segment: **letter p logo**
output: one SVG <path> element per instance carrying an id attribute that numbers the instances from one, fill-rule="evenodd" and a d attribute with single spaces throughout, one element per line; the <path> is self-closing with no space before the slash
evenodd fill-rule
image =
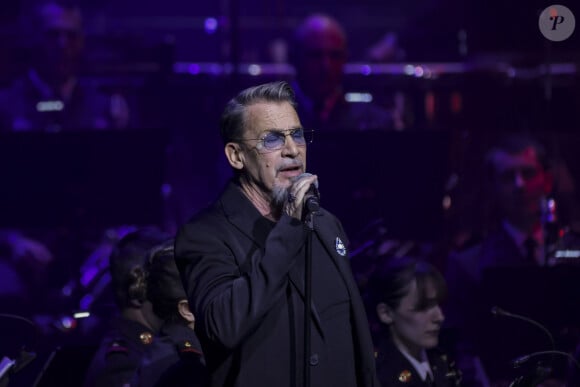
<path id="1" fill-rule="evenodd" d="M 543 10 L 539 18 L 539 28 L 544 37 L 552 41 L 562 41 L 571 36 L 575 28 L 575 19 L 573 13 L 567 7 L 560 5 L 552 5 Z"/>
<path id="2" fill-rule="evenodd" d="M 549 18 L 554 21 L 553 22 L 552 30 L 556 30 L 556 29 L 558 25 L 563 23 L 564 21 L 564 17 L 562 16 L 557 16 Z"/>

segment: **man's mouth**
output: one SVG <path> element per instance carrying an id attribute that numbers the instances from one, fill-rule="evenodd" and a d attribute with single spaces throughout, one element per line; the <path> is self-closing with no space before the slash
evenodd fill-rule
<path id="1" fill-rule="evenodd" d="M 302 167 L 299 165 L 294 165 L 292 166 L 286 166 L 279 169 L 278 173 L 283 175 L 284 176 L 290 177 L 297 176 L 302 173 Z"/>

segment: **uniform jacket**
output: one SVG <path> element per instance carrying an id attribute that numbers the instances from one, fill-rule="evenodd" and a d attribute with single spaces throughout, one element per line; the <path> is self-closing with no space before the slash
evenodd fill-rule
<path id="1" fill-rule="evenodd" d="M 377 351 L 377 372 L 379 380 L 383 387 L 450 387 L 455 386 L 453 378 L 448 377 L 456 374 L 449 374 L 449 369 L 447 361 L 447 357 L 436 349 L 426 351 L 433 376 L 433 380 L 431 384 L 427 381 L 423 381 L 418 373 L 409 361 L 398 349 L 390 339 L 384 339 L 380 344 Z"/>
<path id="2" fill-rule="evenodd" d="M 207 386 L 208 381 L 200 343 L 193 329 L 179 323 L 168 323 L 163 326 L 155 339 L 144 354 L 139 367 L 130 386 L 139 387 L 160 386 L 169 386 L 176 387 L 180 386 L 199 387 Z"/>
<path id="3" fill-rule="evenodd" d="M 89 367 L 85 381 L 84 387 L 106 387 L 121 387 L 126 385 L 130 382 L 135 371 L 139 365 L 144 352 L 150 346 L 154 339 L 153 332 L 148 328 L 136 322 L 126 319 L 120 318 L 113 323 L 113 327 L 102 341 Z"/>

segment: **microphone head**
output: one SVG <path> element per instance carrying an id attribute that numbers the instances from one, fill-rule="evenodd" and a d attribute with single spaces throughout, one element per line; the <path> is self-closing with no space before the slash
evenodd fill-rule
<path id="1" fill-rule="evenodd" d="M 501 316 L 509 314 L 504 310 L 500 308 L 497 306 L 493 306 L 490 312 L 495 316 Z"/>

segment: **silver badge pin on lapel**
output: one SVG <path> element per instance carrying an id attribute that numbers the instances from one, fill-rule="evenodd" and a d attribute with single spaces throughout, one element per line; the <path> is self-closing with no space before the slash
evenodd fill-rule
<path id="1" fill-rule="evenodd" d="M 341 255 L 341 256 L 345 256 L 346 254 L 346 248 L 342 240 L 338 237 L 336 239 L 335 246 L 337 253 Z"/>

